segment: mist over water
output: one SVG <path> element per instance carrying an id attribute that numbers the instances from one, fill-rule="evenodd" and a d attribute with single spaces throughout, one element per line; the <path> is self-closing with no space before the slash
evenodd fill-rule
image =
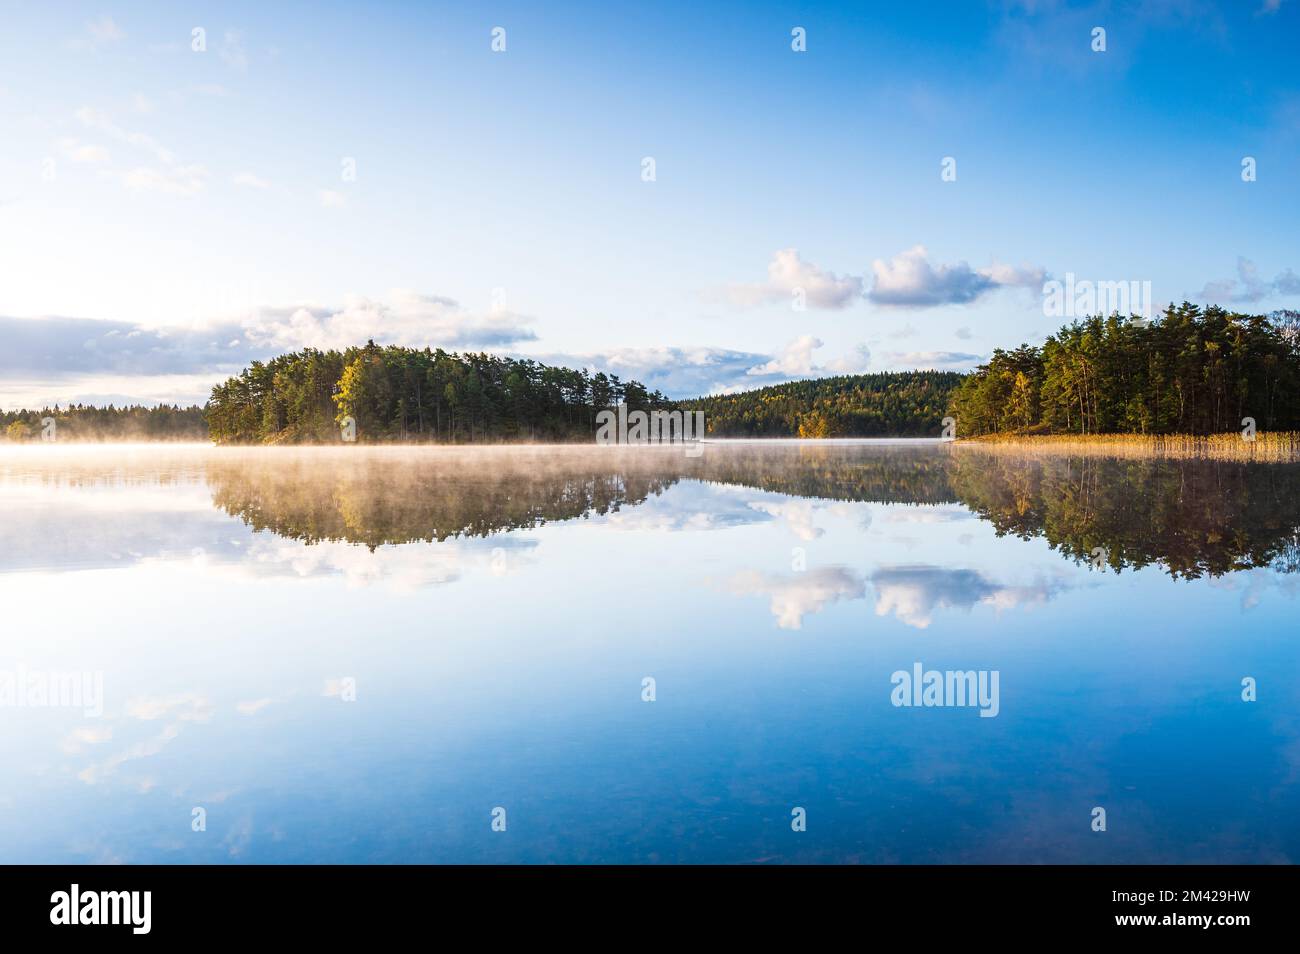
<path id="1" fill-rule="evenodd" d="M 102 716 L 66 705 L 0 705 L 0 860 L 172 862 L 1281 862 L 1299 857 L 1300 697 L 1294 623 L 1300 549 L 1300 465 L 1012 454 L 926 441 L 707 442 L 697 458 L 674 446 L 214 448 L 203 445 L 32 446 L 0 448 L 0 673 L 102 673 Z M 924 669 L 999 672 L 999 711 L 894 704 L 892 674 Z M 1090 830 L 1093 807 L 1106 807 L 1108 831 Z M 1242 702 L 1242 678 L 1258 681 L 1259 701 Z M 807 831 L 791 830 L 793 808 L 806 809 Z M 507 831 L 491 830 L 495 807 L 507 809 Z"/>

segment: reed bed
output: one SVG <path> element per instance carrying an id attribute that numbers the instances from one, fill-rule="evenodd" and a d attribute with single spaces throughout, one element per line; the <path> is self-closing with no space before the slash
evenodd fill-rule
<path id="1" fill-rule="evenodd" d="M 1033 435 L 999 434 L 962 438 L 955 442 L 958 447 L 976 447 L 987 450 L 1047 454 L 1089 454 L 1114 457 L 1195 459 L 1275 463 L 1300 462 L 1300 431 L 1257 432 L 1251 441 L 1238 432 L 1203 435 L 1181 434 L 1158 435 L 1110 434 L 1080 435 Z"/>

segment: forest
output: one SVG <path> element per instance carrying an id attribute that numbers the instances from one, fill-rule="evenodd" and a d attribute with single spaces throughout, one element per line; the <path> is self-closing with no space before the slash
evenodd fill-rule
<path id="1" fill-rule="evenodd" d="M 597 411 L 625 402 L 631 410 L 668 409 L 672 404 L 659 392 L 618 376 L 544 365 L 533 360 L 377 345 L 372 340 L 363 347 L 325 351 L 307 349 L 256 363 L 213 389 L 206 413 L 212 440 L 220 444 L 339 443 L 341 421 L 352 418 L 358 442 L 483 442 L 592 441 L 594 433 Z"/>
<path id="2" fill-rule="evenodd" d="M 704 410 L 708 434 L 716 436 L 813 438 L 885 436 L 938 436 L 951 393 L 964 379 L 958 372 L 908 371 L 840 376 L 791 382 L 733 394 L 713 396 L 678 402 L 683 410 Z"/>
<path id="3" fill-rule="evenodd" d="M 1149 434 L 1209 434 L 1241 431 L 1244 418 L 1253 418 L 1261 431 L 1300 430 L 1300 311 L 1278 311 L 1268 315 L 1247 315 L 1185 302 L 1150 320 L 1116 315 L 1090 317 L 1061 328 L 1039 347 L 1023 344 L 1012 351 L 998 349 L 953 391 L 947 411 L 956 419 L 958 438 L 998 433 Z"/>
<path id="4" fill-rule="evenodd" d="M 795 381 L 738 393 L 674 401 L 636 381 L 605 373 L 549 366 L 529 359 L 374 344 L 339 351 L 306 349 L 257 363 L 214 387 L 206 407 L 72 407 L 0 412 L 0 440 L 40 440 L 45 418 L 54 417 L 60 440 L 211 440 L 220 444 L 339 443 L 341 422 L 352 419 L 357 440 L 364 443 L 590 442 L 599 411 L 625 402 L 631 410 L 704 411 L 708 435 L 722 437 L 799 437 L 938 436 L 945 415 L 957 419 L 957 436 L 1059 434 L 1202 435 L 1238 432 L 1249 417 L 1260 431 L 1300 431 L 1300 311 L 1250 315 L 1182 303 L 1149 320 L 1115 314 L 1075 320 L 1037 345 L 997 350 L 971 374 L 939 371 L 886 372 Z"/>
<path id="5" fill-rule="evenodd" d="M 64 408 L 59 407 L 29 410 L 0 411 L 0 439 L 12 442 L 39 441 L 46 432 L 59 441 L 202 441 L 208 439 L 208 427 L 201 406 L 181 407 L 175 405 L 106 407 L 74 404 Z M 53 418 L 53 427 L 48 430 L 43 422 Z"/>

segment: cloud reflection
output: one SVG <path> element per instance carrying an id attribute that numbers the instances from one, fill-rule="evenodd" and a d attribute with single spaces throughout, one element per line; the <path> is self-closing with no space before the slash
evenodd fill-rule
<path id="1" fill-rule="evenodd" d="M 743 571 L 730 577 L 726 587 L 735 595 L 761 595 L 769 598 L 771 611 L 781 629 L 801 630 L 804 616 L 820 612 L 831 604 L 845 600 L 862 599 L 865 595 L 865 582 L 860 575 L 843 566 L 829 566 L 787 575 L 770 574 L 757 571 Z"/>
<path id="2" fill-rule="evenodd" d="M 989 605 L 1000 611 L 1046 603 L 1069 586 L 1062 581 L 1041 582 L 1021 586 L 1001 584 L 975 570 L 946 568 L 932 565 L 903 565 L 881 568 L 871 575 L 870 580 L 876 592 L 876 615 L 882 616 L 892 615 L 907 625 L 921 629 L 928 628 L 936 610 L 957 609 L 969 611 L 976 605 Z"/>

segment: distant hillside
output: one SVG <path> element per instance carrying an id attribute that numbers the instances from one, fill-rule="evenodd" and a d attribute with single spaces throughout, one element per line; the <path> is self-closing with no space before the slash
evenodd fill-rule
<path id="1" fill-rule="evenodd" d="M 67 407 L 16 410 L 0 413 L 0 441 L 16 443 L 55 439 L 61 442 L 79 441 L 104 442 L 127 441 L 203 441 L 209 438 L 203 408 L 195 406 L 183 407 L 174 405 L 103 407 L 75 404 Z"/>
<path id="2" fill-rule="evenodd" d="M 716 436 L 751 437 L 804 437 L 939 436 L 950 396 L 965 377 L 959 372 L 911 371 L 839 376 L 781 384 L 755 390 L 677 402 L 683 410 L 704 410 L 708 434 Z"/>

